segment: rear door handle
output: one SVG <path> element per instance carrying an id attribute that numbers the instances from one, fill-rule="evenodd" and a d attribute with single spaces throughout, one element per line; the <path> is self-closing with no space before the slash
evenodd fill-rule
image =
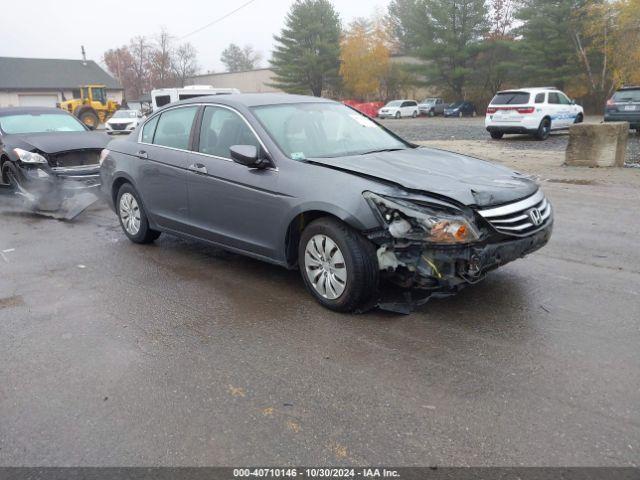
<path id="1" fill-rule="evenodd" d="M 139 158 L 148 159 L 148 155 L 146 151 L 142 150 L 138 151 L 137 155 Z"/>
<path id="2" fill-rule="evenodd" d="M 197 163 L 196 163 L 189 165 L 188 169 L 196 173 L 203 174 L 207 174 L 207 169 L 205 165 Z"/>

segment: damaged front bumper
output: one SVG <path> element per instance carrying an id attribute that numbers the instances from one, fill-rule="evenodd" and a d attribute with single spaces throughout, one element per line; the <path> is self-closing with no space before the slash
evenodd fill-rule
<path id="1" fill-rule="evenodd" d="M 19 196 L 25 201 L 28 208 L 36 212 L 46 214 L 56 218 L 71 219 L 79 214 L 99 199 L 101 181 L 98 166 L 90 166 L 77 167 L 22 167 L 17 169 L 17 178 L 13 179 L 11 186 L 15 195 Z"/>
<path id="2" fill-rule="evenodd" d="M 446 296 L 454 294 L 467 285 L 476 283 L 483 279 L 487 273 L 514 260 L 521 258 L 543 247 L 551 237 L 553 226 L 552 220 L 542 229 L 526 237 L 514 238 L 502 236 L 493 236 L 481 242 L 467 245 L 441 245 L 422 242 L 381 242 L 379 236 L 373 233 L 368 237 L 379 245 L 377 252 L 382 277 L 407 290 L 421 290 L 420 299 L 415 301 L 405 298 L 404 302 L 386 302 L 382 299 L 379 307 L 402 312 L 408 303 L 409 307 L 425 303 L 435 296 Z"/>

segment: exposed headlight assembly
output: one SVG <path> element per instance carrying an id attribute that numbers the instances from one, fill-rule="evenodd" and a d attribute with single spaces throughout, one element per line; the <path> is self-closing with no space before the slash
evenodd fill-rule
<path id="1" fill-rule="evenodd" d="M 395 238 L 441 244 L 462 244 L 469 243 L 479 240 L 480 235 L 475 225 L 463 215 L 417 204 L 402 199 L 385 197 L 369 192 L 364 192 L 364 196 L 387 228 L 390 234 Z"/>
<path id="2" fill-rule="evenodd" d="M 21 162 L 29 164 L 47 164 L 46 158 L 39 154 L 34 152 L 30 152 L 19 148 L 14 148 L 13 152 L 17 155 Z"/>

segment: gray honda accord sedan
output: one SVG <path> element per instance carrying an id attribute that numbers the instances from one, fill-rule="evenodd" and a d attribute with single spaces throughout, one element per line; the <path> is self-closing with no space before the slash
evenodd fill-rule
<path id="1" fill-rule="evenodd" d="M 409 304 L 422 303 L 431 297 L 451 294 L 482 279 L 488 271 L 541 248 L 550 238 L 553 222 L 552 207 L 534 181 L 507 168 L 467 156 L 419 146 L 407 142 L 369 118 L 342 104 L 320 98 L 280 94 L 241 94 L 193 99 L 170 105 L 154 113 L 128 137 L 111 141 L 101 157 L 102 186 L 128 238 L 135 243 L 149 243 L 164 233 L 197 239 L 291 269 L 298 268 L 308 291 L 323 305 L 336 311 L 360 311 L 377 305 L 394 309 L 401 303 L 384 301 L 386 291 L 414 292 L 401 295 Z"/>

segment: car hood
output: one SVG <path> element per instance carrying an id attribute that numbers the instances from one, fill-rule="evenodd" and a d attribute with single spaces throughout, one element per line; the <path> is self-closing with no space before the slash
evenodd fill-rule
<path id="1" fill-rule="evenodd" d="M 35 149 L 48 154 L 56 153 L 73 150 L 86 149 L 104 149 L 111 138 L 104 132 L 58 132 L 44 133 L 22 134 L 12 135 L 11 142 L 16 147 L 30 150 Z"/>
<path id="2" fill-rule="evenodd" d="M 479 159 L 437 149 L 419 147 L 407 150 L 333 158 L 316 158 L 308 160 L 316 164 L 393 183 L 410 190 L 431 193 L 448 198 L 468 206 L 488 207 L 511 202 L 530 196 L 538 190 L 537 184 L 530 178 L 501 166 Z"/>
<path id="3" fill-rule="evenodd" d="M 115 119 L 113 118 L 109 120 L 105 123 L 112 124 L 128 124 L 136 122 L 138 119 L 131 118 L 127 119 L 121 119 L 123 118 Z"/>

